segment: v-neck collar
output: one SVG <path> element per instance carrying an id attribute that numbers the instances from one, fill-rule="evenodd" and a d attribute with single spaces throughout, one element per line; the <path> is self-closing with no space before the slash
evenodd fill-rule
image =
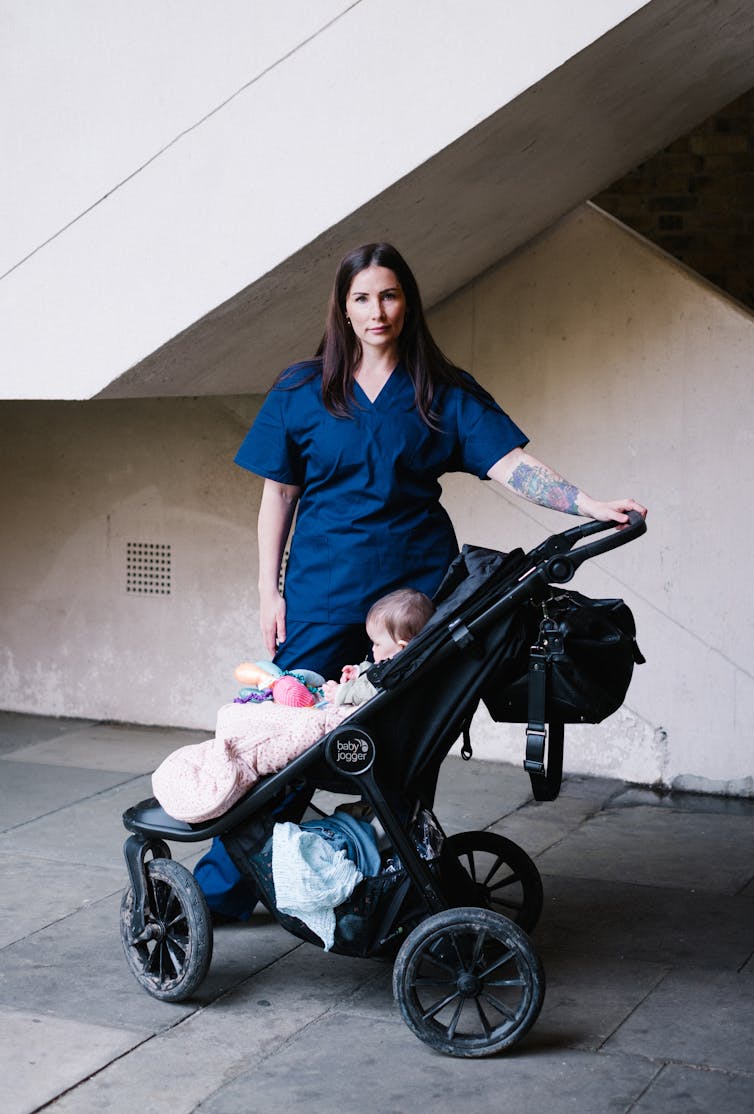
<path id="1" fill-rule="evenodd" d="M 385 404 L 389 404 L 390 400 L 405 382 L 406 378 L 404 365 L 400 360 L 388 376 L 380 390 L 372 401 L 355 378 L 353 379 L 354 390 L 358 392 L 359 403 L 365 404 L 364 409 L 379 410 L 385 409 Z M 413 387 L 410 394 L 413 401 Z"/>

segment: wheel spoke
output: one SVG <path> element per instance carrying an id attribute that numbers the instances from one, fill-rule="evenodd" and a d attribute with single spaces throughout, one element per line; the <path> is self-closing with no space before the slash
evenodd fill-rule
<path id="1" fill-rule="evenodd" d="M 481 996 L 488 1002 L 503 1016 L 510 1021 L 516 1020 L 516 1012 L 512 1010 L 505 1004 L 494 996 L 484 991 Z"/>
<path id="2" fill-rule="evenodd" d="M 450 963 L 438 957 L 428 950 L 422 957 L 423 962 L 430 962 L 442 971 L 446 971 L 451 977 L 454 982 L 457 977 L 457 968 Z"/>
<path id="3" fill-rule="evenodd" d="M 485 979 L 485 985 L 495 987 L 523 987 L 527 985 L 527 980 L 520 978 L 515 979 L 497 980 L 489 980 Z"/>
<path id="4" fill-rule="evenodd" d="M 472 958 L 471 969 L 474 969 L 481 959 L 483 947 L 487 937 L 487 930 L 483 927 L 478 931 L 476 941 L 474 946 Z"/>
<path id="5" fill-rule="evenodd" d="M 165 912 L 171 891 L 169 888 L 166 889 L 165 885 L 159 881 L 155 881 L 152 889 L 153 899 L 153 906 L 156 917 L 161 920 L 164 919 Z"/>
<path id="6" fill-rule="evenodd" d="M 160 946 L 156 945 L 148 955 L 147 961 L 144 969 L 149 973 L 159 975 Z"/>
<path id="7" fill-rule="evenodd" d="M 452 1041 L 455 1035 L 456 1029 L 462 1013 L 464 1005 L 464 999 L 460 998 L 455 1010 L 452 1018 L 447 1030 L 447 1038 Z"/>
<path id="8" fill-rule="evenodd" d="M 520 911 L 525 907 L 524 901 L 515 901 L 508 899 L 504 899 L 498 896 L 493 897 L 491 892 L 490 895 L 491 900 L 494 900 L 494 906 L 513 910 Z"/>
<path id="9" fill-rule="evenodd" d="M 479 972 L 479 977 L 486 981 L 492 973 L 515 958 L 515 952 L 510 948 L 505 954 L 491 964 L 487 969 L 482 972 Z"/>
<path id="10" fill-rule="evenodd" d="M 168 937 L 165 941 L 165 950 L 171 961 L 175 975 L 179 974 L 185 962 L 186 956 L 186 952 L 175 939 Z"/>
<path id="11" fill-rule="evenodd" d="M 443 1009 L 460 996 L 459 992 L 457 990 L 456 992 L 448 996 L 436 1003 L 428 1010 L 421 1015 L 423 1020 L 428 1020 L 433 1018 Z"/>
<path id="12" fill-rule="evenodd" d="M 519 874 L 515 872 L 504 876 L 498 879 L 494 885 L 489 885 L 490 881 L 494 876 L 499 866 L 504 860 L 500 859 L 489 873 L 485 882 L 490 890 L 497 890 L 521 882 L 521 878 Z"/>
<path id="13" fill-rule="evenodd" d="M 492 1033 L 492 1029 L 484 1012 L 478 996 L 475 1000 L 476 1008 L 484 1030 L 485 1036 L 489 1039 Z"/>
<path id="14" fill-rule="evenodd" d="M 440 978 L 418 977 L 413 980 L 413 986 L 416 988 L 422 987 L 443 986 L 456 983 L 456 977 L 451 975 L 451 976 L 444 978 Z"/>
<path id="15" fill-rule="evenodd" d="M 473 850 L 470 850 L 465 853 L 469 866 L 468 871 L 473 881 L 477 881 L 476 865 Z"/>
<path id="16" fill-rule="evenodd" d="M 456 932 L 452 931 L 451 930 L 450 935 L 453 945 L 460 967 L 463 972 L 467 972 L 468 968 L 466 962 L 463 957 L 459 946 Z"/>
<path id="17" fill-rule="evenodd" d="M 488 886 L 491 880 L 495 875 L 498 870 L 505 861 L 504 857 L 502 855 L 498 855 L 495 859 L 486 876 L 483 881 L 484 886 Z"/>

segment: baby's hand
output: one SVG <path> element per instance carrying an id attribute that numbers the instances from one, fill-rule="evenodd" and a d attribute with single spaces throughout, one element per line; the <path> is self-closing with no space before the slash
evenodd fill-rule
<path id="1" fill-rule="evenodd" d="M 339 685 L 335 680 L 328 680 L 323 686 L 323 695 L 326 701 L 330 703 L 334 703 Z"/>
<path id="2" fill-rule="evenodd" d="M 358 677 L 358 665 L 346 665 L 342 668 L 340 684 L 344 684 L 353 681 Z"/>

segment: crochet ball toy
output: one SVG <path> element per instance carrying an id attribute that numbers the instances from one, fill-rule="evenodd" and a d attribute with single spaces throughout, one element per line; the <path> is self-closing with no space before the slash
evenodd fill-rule
<path id="1" fill-rule="evenodd" d="M 272 681 L 271 685 L 274 703 L 300 708 L 313 706 L 316 702 L 315 697 L 308 688 L 294 677 L 288 675 L 284 675 Z"/>

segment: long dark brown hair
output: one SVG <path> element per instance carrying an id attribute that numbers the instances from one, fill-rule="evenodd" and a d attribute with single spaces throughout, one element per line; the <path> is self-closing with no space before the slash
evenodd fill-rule
<path id="1" fill-rule="evenodd" d="M 406 313 L 399 341 L 399 355 L 413 383 L 417 410 L 426 424 L 434 428 L 437 424 L 437 417 L 432 408 L 437 389 L 443 385 L 454 385 L 469 390 L 486 402 L 494 404 L 490 396 L 445 356 L 430 333 L 425 317 L 418 285 L 410 268 L 396 248 L 384 241 L 360 246 L 347 253 L 339 263 L 329 300 L 324 334 L 315 355 L 315 360 L 321 365 L 323 402 L 328 411 L 339 417 L 350 417 L 354 403 L 353 377 L 362 355 L 362 345 L 346 321 L 346 300 L 355 276 L 370 266 L 381 266 L 394 272 L 402 288 L 406 303 Z M 279 377 L 276 385 L 284 386 L 288 371 Z M 298 370 L 304 365 L 298 364 L 288 372 Z"/>

